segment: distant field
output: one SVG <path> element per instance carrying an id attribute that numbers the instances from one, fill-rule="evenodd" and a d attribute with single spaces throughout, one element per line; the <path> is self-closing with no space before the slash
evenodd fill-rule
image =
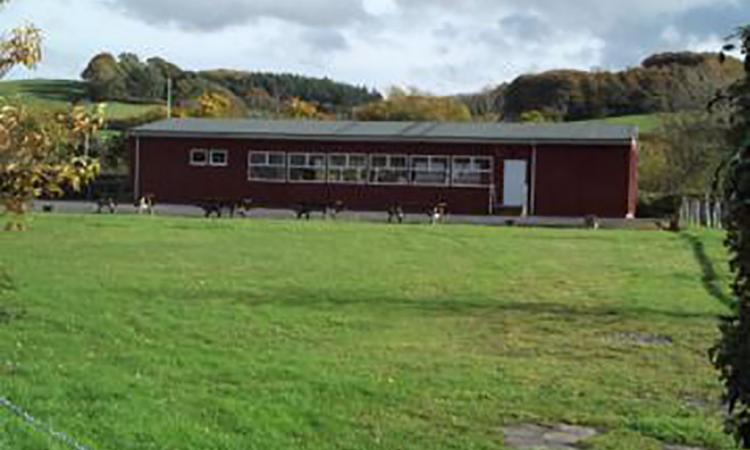
<path id="1" fill-rule="evenodd" d="M 705 353 L 716 337 L 716 316 L 725 312 L 726 261 L 721 233 L 547 230 L 457 226 L 395 226 L 314 221 L 212 221 L 154 217 L 34 216 L 30 233 L 0 233 L 0 393 L 94 449 L 502 449 L 504 425 L 525 423 L 593 425 L 603 433 L 585 448 L 597 450 L 663 450 L 663 443 L 695 445 L 714 450 L 734 448 L 722 432 L 718 382 Z M 0 449 L 63 449 L 0 410 Z"/>
<path id="2" fill-rule="evenodd" d="M 639 127 L 640 133 L 649 133 L 655 131 L 661 123 L 663 117 L 668 114 L 662 113 L 657 114 L 635 115 L 616 117 L 586 121 L 584 122 L 597 123 L 603 123 L 617 125 L 630 125 Z"/>
<path id="3" fill-rule="evenodd" d="M 23 81 L 0 81 L 0 97 L 19 97 L 32 106 L 47 109 L 64 109 L 69 107 L 71 103 L 85 97 L 86 93 L 85 83 L 71 80 L 25 80 Z M 133 104 L 118 102 L 107 102 L 108 117 L 114 119 L 121 119 L 141 115 L 153 109 L 158 105 Z"/>

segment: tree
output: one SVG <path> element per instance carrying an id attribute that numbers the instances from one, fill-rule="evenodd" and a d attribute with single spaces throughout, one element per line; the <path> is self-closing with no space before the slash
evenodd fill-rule
<path id="1" fill-rule="evenodd" d="M 725 397 L 729 410 L 728 428 L 744 448 L 750 448 L 750 25 L 737 31 L 733 38 L 739 40 L 741 50 L 745 58 L 744 64 L 745 76 L 730 88 L 726 97 L 734 108 L 734 126 L 729 135 L 730 141 L 737 150 L 727 169 L 723 185 L 727 211 L 726 219 L 727 237 L 726 244 L 731 254 L 731 266 L 734 276 L 733 291 L 735 300 L 731 313 L 722 319 L 720 327 L 721 338 L 711 352 L 712 361 L 719 372 L 724 385 Z M 726 49 L 734 48 L 730 43 Z"/>
<path id="2" fill-rule="evenodd" d="M 90 135 L 98 130 L 104 124 L 101 112 L 92 115 L 82 107 L 75 108 L 69 113 L 30 112 L 24 104 L 5 103 L 0 112 L 0 201 L 9 216 L 5 229 L 21 231 L 25 229 L 25 216 L 33 199 L 45 196 L 58 196 L 64 194 L 66 187 L 78 191 L 99 174 L 99 162 L 85 155 L 85 144 Z"/>
<path id="3" fill-rule="evenodd" d="M 6 228 L 10 230 L 21 230 L 25 228 L 24 218 L 31 201 L 41 196 L 62 194 L 65 188 L 79 189 L 97 175 L 99 166 L 96 161 L 83 155 L 89 137 L 99 129 L 103 123 L 102 108 L 92 115 L 82 108 L 76 108 L 66 114 L 32 113 L 22 103 L 0 102 L 0 201 L 9 217 Z M 41 60 L 41 35 L 39 30 L 31 25 L 12 31 L 7 39 L 0 40 L 0 76 L 6 74 L 13 66 L 22 65 L 32 68 Z M 0 0 L 0 6 L 8 2 Z"/>
<path id="4" fill-rule="evenodd" d="M 535 110 L 527 111 L 522 114 L 520 118 L 522 123 L 540 123 L 555 122 L 559 122 L 559 120 L 554 114 L 547 111 L 541 111 L 534 109 Z"/>
<path id="5" fill-rule="evenodd" d="M 725 115 L 721 112 L 696 112 L 666 115 L 660 118 L 660 125 L 656 130 L 643 138 L 641 147 L 640 170 L 640 186 L 643 191 L 652 193 L 681 195 L 694 194 L 702 195 L 710 194 L 717 170 L 721 167 L 726 157 L 727 142 L 726 138 L 727 128 Z"/>
<path id="6" fill-rule="evenodd" d="M 38 63 L 41 59 L 41 31 L 35 27 L 30 25 L 12 30 L 7 37 L 0 39 L 0 78 L 3 78 L 15 65 L 23 65 L 29 68 L 35 68 Z M 0 1 L 0 6 L 7 2 L 5 1 Z"/>
<path id="7" fill-rule="evenodd" d="M 125 78 L 116 59 L 110 53 L 101 53 L 93 58 L 80 76 L 88 82 L 88 90 L 91 98 L 97 101 L 114 100 L 126 100 L 129 96 Z"/>
<path id="8" fill-rule="evenodd" d="M 318 111 L 318 107 L 314 104 L 298 98 L 292 98 L 290 101 L 286 102 L 284 110 L 284 116 L 293 119 L 323 120 L 327 118 L 324 114 Z"/>
<path id="9" fill-rule="evenodd" d="M 436 97 L 429 94 L 412 89 L 408 91 L 398 88 L 393 88 L 386 100 L 368 104 L 356 110 L 355 115 L 358 120 L 381 121 L 426 121 L 449 122 L 464 122 L 472 120 L 471 113 L 467 105 L 452 97 Z"/>
<path id="10" fill-rule="evenodd" d="M 246 106 L 232 94 L 214 91 L 208 91 L 199 96 L 197 101 L 187 102 L 174 110 L 175 117 L 224 118 L 241 118 L 249 116 Z"/>

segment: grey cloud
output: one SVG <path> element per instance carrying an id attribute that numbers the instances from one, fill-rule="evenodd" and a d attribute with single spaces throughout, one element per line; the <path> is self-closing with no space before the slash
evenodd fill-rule
<path id="1" fill-rule="evenodd" d="M 750 7 L 747 5 L 733 4 L 735 5 L 726 4 L 728 5 L 718 5 L 711 7 L 702 7 L 693 9 L 678 15 L 674 23 L 678 29 L 687 31 L 694 35 L 703 36 L 718 35 L 722 37 L 728 35 L 738 27 L 748 22 L 750 18 Z"/>
<path id="2" fill-rule="evenodd" d="M 206 31 L 213 31 L 236 25 L 240 25 L 261 17 L 271 17 L 310 26 L 341 26 L 366 18 L 367 14 L 360 1 L 316 0 L 293 1 L 277 0 L 222 0 L 200 1 L 168 0 L 102 0 L 107 4 L 151 24 L 171 23 L 187 29 Z"/>
<path id="3" fill-rule="evenodd" d="M 510 33 L 521 39 L 530 39 L 537 40 L 549 35 L 551 28 L 549 22 L 536 15 L 520 13 L 510 15 L 500 20 L 500 27 L 502 32 Z"/>
<path id="4" fill-rule="evenodd" d="M 668 43 L 663 41 L 662 35 L 667 28 L 672 27 L 684 37 L 688 37 L 699 40 L 708 40 L 715 36 L 725 36 L 729 34 L 738 26 L 743 23 L 743 17 L 747 18 L 750 14 L 750 5 L 730 4 L 719 4 L 711 6 L 701 6 L 671 13 L 663 13 L 637 23 L 632 23 L 626 27 L 615 27 L 603 33 L 603 38 L 606 44 L 604 66 L 617 67 L 639 64 L 640 60 L 657 51 L 674 50 L 684 50 L 690 42 Z"/>
<path id="5" fill-rule="evenodd" d="M 631 0 L 627 1 L 577 0 L 573 3 L 556 0 L 509 0 L 500 2 L 496 0 L 397 0 L 400 8 L 414 12 L 458 15 L 479 24 L 486 23 L 488 17 L 501 17 L 499 27 L 486 26 L 476 33 L 480 42 L 501 48 L 519 37 L 525 44 L 543 46 L 555 42 L 561 42 L 573 35 L 587 34 L 605 43 L 601 62 L 605 67 L 614 68 L 637 65 L 643 58 L 656 51 L 685 49 L 690 42 L 676 44 L 678 48 L 668 48 L 669 44 L 662 39 L 663 32 L 670 26 L 676 28 L 680 35 L 696 40 L 707 40 L 713 36 L 724 36 L 750 17 L 750 3 L 743 0 Z"/>
<path id="6" fill-rule="evenodd" d="M 329 29 L 311 29 L 301 33 L 302 40 L 315 49 L 326 52 L 331 51 L 341 51 L 349 48 L 349 43 L 343 34 L 335 30 Z"/>

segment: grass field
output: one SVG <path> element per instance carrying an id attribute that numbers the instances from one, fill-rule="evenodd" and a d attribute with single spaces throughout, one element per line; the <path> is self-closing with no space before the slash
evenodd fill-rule
<path id="1" fill-rule="evenodd" d="M 646 134 L 654 132 L 660 125 L 663 118 L 669 114 L 665 113 L 660 114 L 632 115 L 593 120 L 588 122 L 602 123 L 616 125 L 624 125 L 637 126 L 641 134 Z"/>
<path id="2" fill-rule="evenodd" d="M 13 98 L 20 98 L 31 106 L 46 109 L 65 109 L 70 107 L 71 103 L 86 96 L 85 83 L 71 80 L 50 80 L 38 79 L 36 80 L 12 81 L 0 81 L 0 97 Z M 144 114 L 156 107 L 156 105 L 124 103 L 120 102 L 107 102 L 107 114 L 109 119 L 124 119 Z"/>
<path id="3" fill-rule="evenodd" d="M 205 221 L 197 219 L 36 215 L 27 234 L 0 233 L 0 393 L 93 449 L 503 449 L 503 426 L 517 423 L 585 424 L 603 432 L 589 444 L 591 449 L 662 449 L 662 443 L 683 443 L 713 449 L 734 448 L 721 431 L 718 385 L 705 353 L 716 337 L 716 316 L 725 312 L 727 274 L 720 233 L 546 230 L 455 226 L 438 227 L 290 221 Z M 0 410 L 0 449 L 63 449 Z M 652 345 L 630 337 L 650 335 L 672 345 Z"/>

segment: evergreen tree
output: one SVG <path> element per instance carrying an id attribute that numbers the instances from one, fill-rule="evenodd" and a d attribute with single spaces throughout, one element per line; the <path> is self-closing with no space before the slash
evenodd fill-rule
<path id="1" fill-rule="evenodd" d="M 731 314 L 723 318 L 720 327 L 721 339 L 711 351 L 712 360 L 719 371 L 725 387 L 725 398 L 729 408 L 728 428 L 744 448 L 750 448 L 750 53 L 750 25 L 739 30 L 734 37 L 740 41 L 740 48 L 745 56 L 744 68 L 746 76 L 731 87 L 727 96 L 734 108 L 734 126 L 730 137 L 737 151 L 727 170 L 724 188 L 727 211 L 726 224 L 728 232 L 726 244 L 731 254 L 731 265 L 734 275 L 733 291 L 735 296 L 735 303 Z M 734 48 L 730 44 L 727 49 Z"/>

